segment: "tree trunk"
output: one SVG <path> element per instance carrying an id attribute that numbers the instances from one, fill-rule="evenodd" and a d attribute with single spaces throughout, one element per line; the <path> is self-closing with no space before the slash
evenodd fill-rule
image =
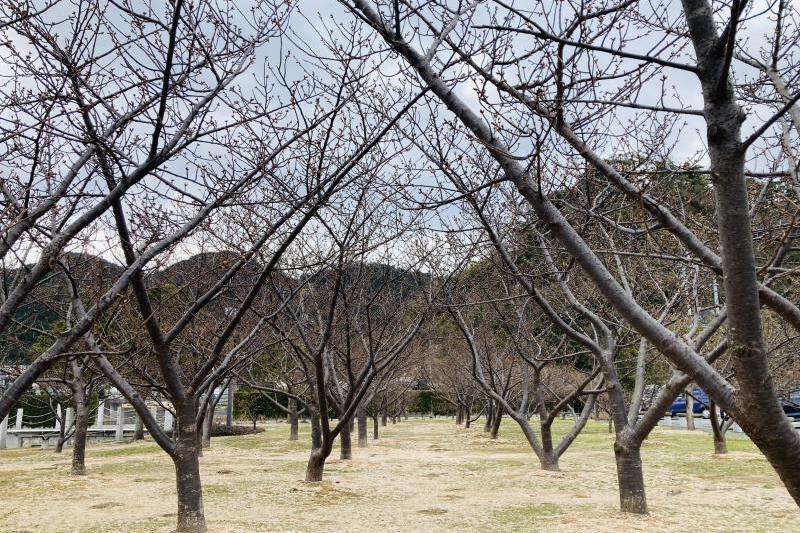
<path id="1" fill-rule="evenodd" d="M 202 449 L 210 448 L 211 444 L 211 436 L 213 421 L 213 405 L 209 404 L 207 408 L 203 423 L 202 436 Z"/>
<path id="2" fill-rule="evenodd" d="M 226 419 L 226 427 L 230 429 L 233 425 L 234 401 L 235 396 L 234 393 L 235 382 L 231 380 L 228 385 L 227 392 Z"/>
<path id="3" fill-rule="evenodd" d="M 788 422 L 778 402 L 768 363 L 760 307 L 764 300 L 760 295 L 750 213 L 748 182 L 744 174 L 747 147 L 741 142 L 741 126 L 747 115 L 738 104 L 729 77 L 725 56 L 719 53 L 715 16 L 709 4 L 698 0 L 682 0 L 688 27 L 698 60 L 698 76 L 702 84 L 711 176 L 713 182 L 723 277 L 723 285 L 728 313 L 728 347 L 738 387 L 734 403 L 737 422 L 765 456 L 776 471 L 797 504 L 800 499 L 800 435 Z M 704 387 L 709 394 L 719 392 Z"/>
<path id="4" fill-rule="evenodd" d="M 381 425 L 386 428 L 388 420 L 388 415 L 384 412 L 381 417 Z"/>
<path id="5" fill-rule="evenodd" d="M 458 405 L 456 413 L 455 421 L 457 425 L 462 425 L 463 423 L 463 418 L 464 416 L 463 411 L 463 407 L 460 405 Z"/>
<path id="6" fill-rule="evenodd" d="M 640 449 L 640 445 L 630 445 L 624 446 L 615 441 L 614 448 L 619 487 L 620 507 L 622 512 L 641 514 L 647 514 L 647 508 Z"/>
<path id="7" fill-rule="evenodd" d="M 72 475 L 85 475 L 86 471 L 85 464 L 85 452 L 89 421 L 89 413 L 83 381 L 77 378 L 73 383 L 73 397 L 75 404 L 75 426 L 73 450 L 72 463 Z"/>
<path id="8" fill-rule="evenodd" d="M 176 481 L 178 501 L 177 526 L 177 532 L 206 532 L 201 479 L 199 468 L 199 460 L 198 431 L 194 408 L 191 404 L 189 407 L 176 408 L 178 416 L 176 448 L 173 458 L 176 472 Z"/>
<path id="9" fill-rule="evenodd" d="M 322 448 L 322 434 L 320 418 L 319 414 L 315 411 L 310 412 L 311 431 L 312 449 L 314 450 Z"/>
<path id="10" fill-rule="evenodd" d="M 308 460 L 305 481 L 308 482 L 315 482 L 322 481 L 326 457 L 326 455 L 321 447 L 313 449 Z"/>
<path id="11" fill-rule="evenodd" d="M 368 447 L 368 422 L 367 417 L 366 408 L 360 406 L 357 410 L 357 418 L 358 440 L 358 447 Z"/>
<path id="12" fill-rule="evenodd" d="M 344 460 L 348 460 L 352 459 L 352 452 L 351 433 L 350 426 L 349 422 L 344 424 L 344 426 L 340 434 L 340 459 Z"/>
<path id="13" fill-rule="evenodd" d="M 294 398 L 289 398 L 288 403 L 288 416 L 290 428 L 289 441 L 295 441 L 299 439 L 299 434 L 298 401 Z"/>
<path id="14" fill-rule="evenodd" d="M 714 454 L 724 454 L 728 453 L 727 444 L 724 430 L 721 426 L 718 416 L 718 410 L 715 403 L 711 401 L 709 406 L 710 414 L 710 420 L 712 429 L 714 446 Z"/>
<path id="15" fill-rule="evenodd" d="M 135 426 L 133 440 L 136 441 L 144 439 L 144 426 L 141 417 L 136 416 Z"/>
<path id="16" fill-rule="evenodd" d="M 56 422 L 58 425 L 59 433 L 54 451 L 56 453 L 62 453 L 64 445 L 66 441 L 65 435 L 67 430 L 66 425 L 66 419 L 65 410 L 61 409 L 59 404 L 60 420 L 58 417 Z"/>
<path id="17" fill-rule="evenodd" d="M 469 406 L 465 406 L 465 417 L 464 424 L 466 429 L 469 429 L 471 424 L 471 409 Z"/>
<path id="18" fill-rule="evenodd" d="M 493 424 L 494 408 L 494 404 L 492 400 L 487 400 L 486 407 L 486 417 L 484 427 L 484 432 L 489 433 Z"/>
<path id="19" fill-rule="evenodd" d="M 558 458 L 554 450 L 553 445 L 552 433 L 550 424 L 540 424 L 540 432 L 542 444 L 542 453 L 540 457 L 540 464 L 542 469 L 548 471 L 559 471 Z"/>
<path id="20" fill-rule="evenodd" d="M 373 439 L 375 440 L 379 440 L 379 423 L 378 416 L 377 414 L 372 417 L 373 421 Z"/>
<path id="21" fill-rule="evenodd" d="M 495 410 L 490 431 L 490 439 L 497 439 L 502 418 L 504 413 L 503 409 L 499 406 L 495 406 Z"/>

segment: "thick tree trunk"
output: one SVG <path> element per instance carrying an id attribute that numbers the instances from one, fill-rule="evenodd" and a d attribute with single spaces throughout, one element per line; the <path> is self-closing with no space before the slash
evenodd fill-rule
<path id="1" fill-rule="evenodd" d="M 312 450 L 307 465 L 305 481 L 308 482 L 317 482 L 322 480 L 326 458 L 326 455 L 321 447 Z"/>
<path id="2" fill-rule="evenodd" d="M 559 471 L 558 458 L 553 447 L 552 433 L 550 424 L 540 424 L 540 432 L 542 444 L 542 455 L 539 457 L 542 470 L 553 471 Z"/>
<path id="3" fill-rule="evenodd" d="M 455 421 L 457 425 L 462 425 L 463 423 L 464 413 L 462 405 L 458 405 L 456 413 Z"/>
<path id="4" fill-rule="evenodd" d="M 694 400 L 688 390 L 684 394 L 686 409 L 686 420 L 687 430 L 691 431 L 695 430 L 694 415 Z"/>
<path id="5" fill-rule="evenodd" d="M 621 511 L 639 514 L 647 514 L 646 498 L 640 450 L 640 445 L 622 445 L 616 441 L 614 447 L 619 487 L 620 507 Z"/>
<path id="6" fill-rule="evenodd" d="M 314 450 L 322 448 L 322 433 L 321 426 L 320 417 L 318 413 L 313 410 L 310 414 L 311 431 L 312 449 Z"/>
<path id="7" fill-rule="evenodd" d="M 366 408 L 360 407 L 356 410 L 357 416 L 358 444 L 359 447 L 368 447 L 368 424 Z"/>
<path id="8" fill-rule="evenodd" d="M 491 400 L 487 400 L 486 407 L 486 415 L 484 427 L 484 432 L 489 433 L 493 424 L 494 410 L 494 402 Z"/>
<path id="9" fill-rule="evenodd" d="M 501 406 L 496 406 L 494 414 L 490 431 L 490 439 L 497 439 L 499 431 L 500 426 L 504 412 Z"/>
<path id="10" fill-rule="evenodd" d="M 299 428 L 298 405 L 298 401 L 294 398 L 289 398 L 288 403 L 288 417 L 290 429 L 289 440 L 292 441 L 298 440 L 299 436 Z"/>
<path id="11" fill-rule="evenodd" d="M 466 429 L 469 429 L 471 424 L 471 409 L 468 405 L 465 408 L 465 417 L 464 424 Z"/>
<path id="12" fill-rule="evenodd" d="M 375 440 L 379 440 L 379 423 L 378 416 L 377 414 L 372 417 L 373 421 L 373 439 Z"/>
<path id="13" fill-rule="evenodd" d="M 137 416 L 136 417 L 133 441 L 144 440 L 144 426 L 141 417 Z"/>
<path id="14" fill-rule="evenodd" d="M 193 404 L 188 407 L 176 408 L 178 416 L 176 450 L 173 457 L 176 473 L 176 481 L 178 500 L 177 531 L 194 533 L 206 531 L 201 480 L 199 468 L 199 460 L 198 431 Z"/>
<path id="15" fill-rule="evenodd" d="M 344 460 L 348 460 L 352 459 L 352 450 L 351 435 L 350 424 L 346 423 L 340 433 L 340 459 Z"/>
<path id="16" fill-rule="evenodd" d="M 75 414 L 76 412 L 74 439 L 72 461 L 72 475 L 85 475 L 86 471 L 85 464 L 85 452 L 89 421 L 89 413 L 83 381 L 76 379 L 76 383 L 73 384 L 73 397 L 75 404 Z"/>
<path id="17" fill-rule="evenodd" d="M 744 172 L 747 150 L 741 139 L 741 126 L 747 115 L 737 103 L 724 56 L 719 50 L 715 15 L 710 4 L 703 0 L 682 0 L 687 23 L 698 60 L 698 76 L 702 84 L 711 176 L 714 187 L 724 289 L 728 314 L 728 348 L 739 389 L 735 396 L 736 418 L 738 423 L 769 461 L 796 502 L 800 503 L 800 436 L 788 422 L 778 403 L 768 364 L 760 312 L 761 302 L 751 223 L 748 184 Z M 711 395 L 717 392 L 706 387 Z"/>

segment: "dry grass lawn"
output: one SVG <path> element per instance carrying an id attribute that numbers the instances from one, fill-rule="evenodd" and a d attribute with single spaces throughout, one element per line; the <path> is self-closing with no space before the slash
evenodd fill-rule
<path id="1" fill-rule="evenodd" d="M 411 420 L 384 428 L 381 438 L 364 449 L 355 448 L 353 461 L 329 460 L 322 484 L 303 483 L 309 433 L 308 424 L 301 425 L 301 441 L 287 442 L 287 424 L 268 423 L 264 434 L 242 437 L 217 438 L 202 460 L 206 514 L 211 532 L 255 531 L 616 531 L 800 531 L 800 513 L 762 456 L 748 440 L 730 440 L 731 454 L 714 457 L 710 434 L 657 429 L 646 444 L 644 454 L 650 516 L 640 517 L 618 513 L 611 439 L 604 424 L 591 424 L 561 460 L 561 473 L 542 472 L 513 422 L 504 423 L 499 440 L 489 441 L 479 425 L 468 430 L 455 426 L 451 420 Z M 12 450 L 0 452 L 0 531 L 119 532 L 171 531 L 175 518 L 174 473 L 169 459 L 151 441 L 132 445 L 92 445 L 87 452 L 88 476 L 77 478 L 69 475 L 69 450 L 59 456 L 50 451 Z"/>

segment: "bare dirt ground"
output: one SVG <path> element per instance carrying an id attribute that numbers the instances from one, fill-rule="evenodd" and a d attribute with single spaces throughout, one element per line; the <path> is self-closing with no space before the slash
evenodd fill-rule
<path id="1" fill-rule="evenodd" d="M 383 428 L 380 440 L 370 441 L 368 449 L 355 448 L 353 461 L 340 461 L 336 450 L 325 471 L 326 481 L 314 485 L 303 482 L 309 435 L 308 424 L 301 425 L 301 441 L 289 443 L 287 424 L 268 423 L 264 434 L 242 437 L 216 438 L 202 459 L 206 515 L 212 532 L 261 531 L 579 531 L 618 532 L 637 531 L 799 531 L 800 513 L 764 459 L 748 440 L 730 440 L 731 454 L 714 457 L 710 434 L 657 429 L 646 444 L 644 454 L 650 515 L 641 518 L 618 513 L 612 442 L 605 424 L 591 424 L 561 460 L 561 472 L 542 472 L 513 422 L 504 423 L 499 440 L 490 441 L 479 424 L 468 430 L 455 426 L 451 420 L 411 420 Z M 62 455 L 36 450 L 0 451 L 0 531 L 171 532 L 175 519 L 174 471 L 168 458 L 151 442 L 126 445 L 94 445 L 87 450 L 88 476 L 77 478 L 69 475 L 70 449 Z"/>

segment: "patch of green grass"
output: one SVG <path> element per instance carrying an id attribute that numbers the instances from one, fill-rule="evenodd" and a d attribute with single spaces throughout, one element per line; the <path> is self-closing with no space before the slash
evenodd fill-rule
<path id="1" fill-rule="evenodd" d="M 95 466 L 88 466 L 89 472 L 95 474 L 103 476 L 112 476 L 136 474 L 142 475 L 149 474 L 166 473 L 166 475 L 171 475 L 175 472 L 168 465 L 166 456 L 164 456 L 164 463 L 132 460 L 109 463 L 105 463 Z"/>
<path id="2" fill-rule="evenodd" d="M 203 494 L 211 497 L 224 496 L 230 495 L 234 493 L 233 489 L 229 486 L 224 484 L 203 484 Z"/>
<path id="3" fill-rule="evenodd" d="M 519 506 L 515 506 L 495 511 L 491 515 L 491 519 L 492 525 L 497 526 L 499 529 L 511 531 L 529 531 L 542 525 L 540 522 L 543 517 L 549 517 L 565 513 L 565 511 L 561 506 L 556 504 L 543 502 Z"/>
<path id="4" fill-rule="evenodd" d="M 160 453 L 164 453 L 162 449 L 149 443 L 150 444 L 141 444 L 124 446 L 92 447 L 87 453 L 94 457 L 106 458 L 115 457 L 121 457 L 141 455 L 147 455 Z"/>

